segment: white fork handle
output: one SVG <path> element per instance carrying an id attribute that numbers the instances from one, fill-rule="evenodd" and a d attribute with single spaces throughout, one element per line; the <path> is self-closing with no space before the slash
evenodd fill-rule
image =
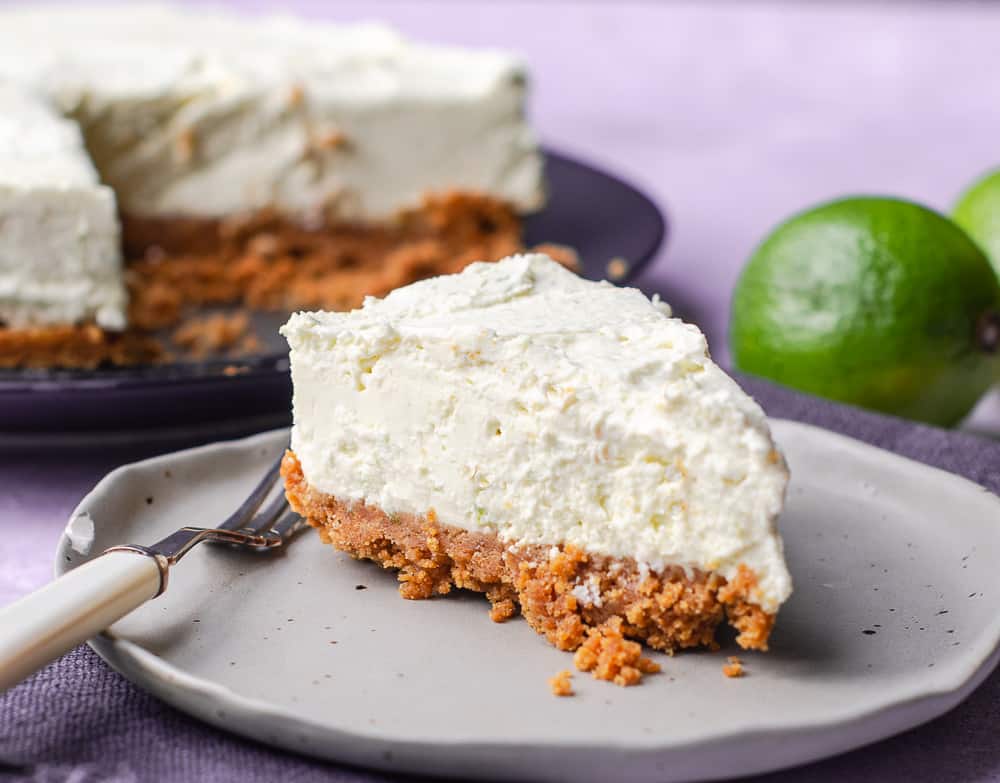
<path id="1" fill-rule="evenodd" d="M 0 692 L 11 687 L 42 667 L 103 630 L 160 592 L 162 575 L 158 562 L 152 557 L 130 552 L 110 551 L 72 570 L 53 582 L 0 611 Z"/>

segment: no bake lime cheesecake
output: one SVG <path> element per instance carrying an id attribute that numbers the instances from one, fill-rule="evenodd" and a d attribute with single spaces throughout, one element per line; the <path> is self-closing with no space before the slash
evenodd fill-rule
<path id="1" fill-rule="evenodd" d="M 584 280 L 539 254 L 516 256 L 407 286 L 349 313 L 299 312 L 281 330 L 290 343 L 295 405 L 291 447 L 283 466 L 289 500 L 334 547 L 398 570 L 404 598 L 425 598 L 458 587 L 481 591 L 492 601 L 494 619 L 504 619 L 519 610 L 533 627 L 562 649 L 577 649 L 595 627 L 612 622 L 623 634 L 662 650 L 714 644 L 715 628 L 726 618 L 737 630 L 741 646 L 765 650 L 776 612 L 792 590 L 776 525 L 789 475 L 761 410 L 710 358 L 700 330 L 670 316 L 667 306 L 636 291 Z"/>
<path id="2" fill-rule="evenodd" d="M 122 253 L 127 261 L 131 325 L 153 329 L 172 323 L 185 306 L 237 301 L 258 309 L 351 308 L 368 293 L 380 294 L 427 275 L 460 269 L 474 259 L 497 259 L 520 247 L 520 216 L 539 208 L 544 200 L 541 154 L 524 114 L 526 72 L 519 58 L 504 52 L 422 45 L 378 24 L 347 24 L 149 5 L 69 6 L 46 4 L 0 11 L 0 84 L 16 87 L 21 97 L 1 103 L 0 174 L 4 179 L 4 223 L 0 225 L 0 246 L 11 252 L 0 261 L 0 365 L 17 363 L 15 330 L 71 326 L 112 332 L 124 327 Z M 45 175 L 80 194 L 64 209 L 50 200 L 45 220 L 74 225 L 73 247 L 51 267 L 47 232 L 18 228 L 37 218 L 36 197 L 21 186 L 24 166 L 11 167 L 32 145 L 59 138 L 60 149 L 44 168 Z M 77 285 L 98 268 L 108 291 L 114 287 L 116 316 L 103 303 L 63 309 L 60 324 L 52 324 L 58 306 L 28 301 L 35 284 L 63 265 L 69 272 L 82 252 L 92 253 L 83 276 L 69 273 L 66 285 Z M 87 220 L 74 218 L 87 203 Z"/>

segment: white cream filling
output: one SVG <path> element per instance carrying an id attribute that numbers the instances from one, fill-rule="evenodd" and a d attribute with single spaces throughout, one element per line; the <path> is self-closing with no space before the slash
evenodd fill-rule
<path id="1" fill-rule="evenodd" d="M 291 441 L 309 483 L 342 499 L 369 502 L 390 513 L 435 511 L 442 522 L 469 529 L 493 530 L 508 542 L 574 545 L 588 551 L 635 558 L 651 569 L 673 564 L 717 571 L 732 579 L 743 564 L 758 575 L 757 602 L 773 612 L 792 591 L 775 522 L 783 503 L 788 472 L 771 439 L 763 411 L 708 358 L 704 337 L 696 328 L 668 317 L 638 291 L 583 281 L 543 255 L 529 255 L 470 267 L 463 273 L 413 284 L 350 313 L 298 313 L 281 330 L 291 344 L 295 420 Z"/>
<path id="2" fill-rule="evenodd" d="M 15 328 L 92 321 L 108 329 L 119 330 L 125 327 L 126 294 L 123 283 L 119 228 L 114 193 L 99 182 L 75 125 L 54 113 L 42 100 L 0 83 L 0 322 Z"/>

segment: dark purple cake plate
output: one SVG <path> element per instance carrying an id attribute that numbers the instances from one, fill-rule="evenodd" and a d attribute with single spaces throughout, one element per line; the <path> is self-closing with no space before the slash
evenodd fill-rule
<path id="1" fill-rule="evenodd" d="M 286 317 L 280 314 L 262 314 L 256 317 L 255 330 L 261 336 L 271 335 L 262 354 L 251 357 L 128 368 L 104 368 L 97 370 L 0 370 L 0 441 L 29 445 L 34 441 L 51 443 L 53 436 L 73 438 L 89 434 L 111 443 L 117 433 L 148 432 L 151 438 L 215 430 L 237 433 L 281 426 L 290 420 L 290 382 L 286 349 L 276 330 Z M 549 185 L 548 207 L 525 220 L 526 245 L 550 242 L 572 246 L 580 255 L 583 276 L 592 279 L 607 279 L 609 261 L 618 258 L 626 264 L 618 282 L 631 280 L 654 256 L 666 235 L 665 219 L 655 204 L 636 188 L 605 172 L 552 151 L 546 151 L 546 173 Z"/>

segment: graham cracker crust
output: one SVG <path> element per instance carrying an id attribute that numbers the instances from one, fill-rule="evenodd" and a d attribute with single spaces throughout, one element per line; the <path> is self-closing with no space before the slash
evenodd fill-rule
<path id="1" fill-rule="evenodd" d="M 220 350 L 233 357 L 259 351 L 260 344 L 247 319 L 247 311 L 291 311 L 301 309 L 349 310 L 360 306 L 366 296 L 383 296 L 393 289 L 428 277 L 460 271 L 475 260 L 494 261 L 523 250 L 520 218 L 508 204 L 486 197 L 461 192 L 428 196 L 420 207 L 401 213 L 386 224 L 366 225 L 330 221 L 323 217 L 298 222 L 270 211 L 222 219 L 122 217 L 130 328 L 123 334 L 106 333 L 94 324 L 18 329 L 0 328 L 0 367 L 95 367 L 102 364 L 126 365 L 176 359 L 198 359 Z M 561 246 L 547 245 L 538 247 L 571 268 L 579 266 L 574 251 Z M 206 314 L 205 307 L 238 307 L 236 315 Z"/>
<path id="2" fill-rule="evenodd" d="M 123 217 L 124 246 L 131 300 L 130 322 L 146 330 L 176 325 L 185 307 L 236 303 L 255 310 L 352 309 L 360 306 L 365 296 L 383 296 L 393 289 L 430 276 L 456 272 L 475 260 L 497 260 L 521 249 L 521 221 L 510 206 L 487 197 L 458 193 L 427 197 L 421 207 L 403 212 L 387 224 L 367 225 L 314 220 L 295 221 L 269 211 L 223 219 Z"/>
<path id="3" fill-rule="evenodd" d="M 289 504 L 318 530 L 322 540 L 349 554 L 398 571 L 401 596 L 412 600 L 447 594 L 454 587 L 483 592 L 492 605 L 490 617 L 502 622 L 520 611 L 530 626 L 560 650 L 577 651 L 576 666 L 597 676 L 628 686 L 659 667 L 641 657 L 639 641 L 660 651 L 699 647 L 717 648 L 715 629 L 725 620 L 738 631 L 737 642 L 742 648 L 765 650 L 775 618 L 750 601 L 757 577 L 745 567 L 731 583 L 718 574 L 670 567 L 655 573 L 642 568 L 632 559 L 588 553 L 566 546 L 510 546 L 493 533 L 467 530 L 441 523 L 434 513 L 388 515 L 376 506 L 343 502 L 308 485 L 294 452 L 287 452 L 281 466 Z"/>
<path id="4" fill-rule="evenodd" d="M 132 332 L 122 334 L 110 333 L 93 324 L 83 324 L 14 329 L 0 328 L 0 368 L 39 368 L 62 367 L 92 368 L 105 364 L 130 365 L 156 362 L 163 357 L 163 349 L 158 341 L 149 336 Z"/>

